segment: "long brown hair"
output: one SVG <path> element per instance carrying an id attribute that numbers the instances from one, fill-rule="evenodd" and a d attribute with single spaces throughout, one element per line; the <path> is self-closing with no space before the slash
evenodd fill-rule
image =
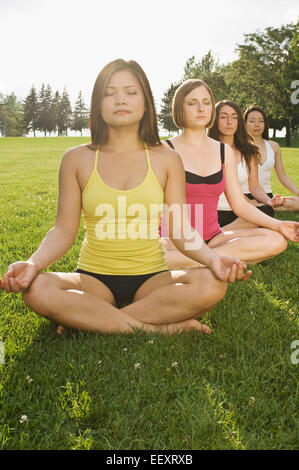
<path id="1" fill-rule="evenodd" d="M 212 113 L 211 118 L 209 122 L 206 127 L 207 129 L 213 125 L 215 118 L 215 101 L 213 93 L 211 89 L 204 81 L 197 79 L 189 79 L 182 83 L 177 89 L 174 96 L 172 104 L 172 117 L 175 124 L 178 128 L 185 128 L 185 122 L 183 110 L 183 106 L 184 98 L 192 91 L 200 86 L 204 86 L 209 93 L 211 98 L 212 108 Z"/>
<path id="2" fill-rule="evenodd" d="M 232 101 L 228 100 L 223 100 L 216 103 L 216 118 L 213 126 L 208 130 L 208 136 L 218 141 L 222 140 L 221 139 L 221 135 L 218 127 L 220 111 L 226 105 L 227 105 L 234 109 L 238 116 L 238 124 L 237 129 L 234 135 L 234 145 L 240 152 L 245 161 L 248 168 L 252 158 L 254 158 L 259 162 L 261 157 L 260 155 L 259 148 L 253 144 L 253 140 L 246 130 L 245 124 L 240 107 Z"/>
<path id="3" fill-rule="evenodd" d="M 139 129 L 139 138 L 149 146 L 161 145 L 158 131 L 157 118 L 153 96 L 146 74 L 138 63 L 132 60 L 126 61 L 122 59 L 116 59 L 108 64 L 102 69 L 97 78 L 92 93 L 89 126 L 91 133 L 92 145 L 95 146 L 106 144 L 108 137 L 108 127 L 106 123 L 102 118 L 101 109 L 102 102 L 106 88 L 112 75 L 116 72 L 126 70 L 132 73 L 137 79 L 141 86 L 144 95 L 145 103 L 145 112 L 140 122 Z"/>

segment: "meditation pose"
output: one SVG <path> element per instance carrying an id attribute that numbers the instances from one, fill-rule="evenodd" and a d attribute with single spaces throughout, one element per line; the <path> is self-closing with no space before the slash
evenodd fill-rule
<path id="1" fill-rule="evenodd" d="M 58 332 L 68 328 L 105 333 L 119 332 L 130 333 L 139 328 L 152 332 L 170 333 L 193 329 L 210 333 L 209 328 L 196 320 L 224 298 L 228 282 L 248 279 L 251 273 L 243 262 L 234 256 L 219 255 L 207 246 L 198 232 L 192 228 L 184 209 L 186 203 L 184 170 L 180 156 L 160 142 L 152 93 L 145 73 L 136 62 L 119 59 L 106 65 L 97 77 L 93 90 L 90 116 L 91 144 L 69 149 L 62 158 L 59 173 L 59 196 L 57 216 L 54 226 L 46 235 L 36 252 L 26 261 L 17 261 L 11 264 L 0 283 L 5 292 L 21 293 L 26 304 L 37 313 L 59 325 Z M 159 237 L 159 225 L 164 205 L 177 207 L 183 217 L 170 217 L 169 233 L 177 249 L 197 263 L 205 266 L 197 269 L 174 271 L 168 270 Z M 86 232 L 75 273 L 42 272 L 67 253 L 76 238 L 82 209 Z"/>
<path id="2" fill-rule="evenodd" d="M 266 193 L 272 198 L 271 177 L 272 171 L 274 169 L 281 184 L 296 196 L 291 196 L 281 197 L 280 195 L 276 198 L 277 204 L 273 204 L 274 210 L 295 211 L 295 212 L 299 211 L 299 190 L 287 175 L 282 161 L 280 145 L 273 141 L 269 140 L 269 128 L 267 119 L 263 110 L 256 106 L 252 106 L 245 111 L 244 115 L 247 131 L 252 137 L 261 154 L 261 161 L 258 170 L 260 183 Z M 278 203 L 281 198 L 282 203 Z"/>
<path id="3" fill-rule="evenodd" d="M 263 212 L 273 217 L 274 213 L 273 205 L 282 204 L 282 198 L 271 197 L 265 192 L 258 179 L 258 166 L 260 162 L 260 155 L 258 147 L 253 145 L 253 141 L 247 132 L 241 110 L 237 104 L 229 100 L 224 100 L 216 103 L 216 116 L 214 124 L 208 131 L 208 136 L 214 139 L 228 144 L 233 150 L 237 166 L 237 170 L 240 187 L 248 202 L 254 205 Z M 236 215 L 231 208 L 226 198 L 224 192 L 219 196 L 218 209 L 218 220 L 220 227 L 224 227 L 224 231 L 232 230 L 238 228 L 253 227 L 253 225 Z"/>
<path id="4" fill-rule="evenodd" d="M 190 208 L 190 215 L 191 225 L 202 234 L 205 241 L 212 250 L 220 256 L 225 255 L 235 256 L 242 260 L 256 263 L 270 258 L 284 251 L 287 247 L 287 239 L 294 241 L 299 241 L 298 223 L 290 221 L 279 221 L 265 214 L 247 201 L 240 187 L 238 176 L 236 159 L 232 148 L 228 145 L 210 138 L 206 134 L 206 130 L 213 125 L 215 118 L 215 106 L 213 94 L 208 85 L 200 80 L 192 79 L 185 82 L 179 86 L 174 96 L 172 109 L 174 122 L 179 129 L 183 129 L 181 134 L 164 143 L 179 153 L 184 166 L 186 181 L 186 198 Z M 161 226 L 162 244 L 166 254 L 168 269 L 197 267 L 198 263 L 177 249 L 172 240 L 168 239 L 167 219 L 163 216 Z M 221 230 L 218 221 L 217 208 L 219 196 L 224 192 L 230 206 L 235 214 L 253 226 L 226 231 Z"/>

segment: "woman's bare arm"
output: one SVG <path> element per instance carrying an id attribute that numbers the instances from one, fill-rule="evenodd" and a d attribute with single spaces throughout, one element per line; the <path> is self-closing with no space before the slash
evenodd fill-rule
<path id="1" fill-rule="evenodd" d="M 252 157 L 249 168 L 248 181 L 249 190 L 253 197 L 258 201 L 266 205 L 270 205 L 271 207 L 271 199 L 267 194 L 262 186 L 260 185 L 258 177 L 258 165 L 257 161 L 253 158 Z"/>
<path id="2" fill-rule="evenodd" d="M 30 257 L 29 261 L 33 262 L 40 270 L 44 269 L 52 264 L 63 256 L 71 247 L 77 235 L 80 222 L 81 208 L 81 190 L 77 178 L 77 169 L 78 153 L 77 149 L 70 149 L 64 155 L 61 162 L 59 173 L 59 193 L 57 215 L 55 225 L 49 231 L 34 254 Z"/>

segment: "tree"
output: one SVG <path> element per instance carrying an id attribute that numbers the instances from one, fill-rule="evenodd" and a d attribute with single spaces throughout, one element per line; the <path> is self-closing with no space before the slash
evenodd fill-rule
<path id="1" fill-rule="evenodd" d="M 85 105 L 82 93 L 80 90 L 75 106 L 73 114 L 73 117 L 71 125 L 71 129 L 76 131 L 80 131 L 82 137 L 82 129 L 84 129 L 88 128 L 88 124 L 89 120 L 87 107 Z"/>
<path id="2" fill-rule="evenodd" d="M 164 94 L 162 101 L 161 111 L 159 115 L 159 119 L 164 127 L 169 132 L 178 131 L 172 120 L 172 101 L 176 90 L 183 81 L 190 79 L 199 79 L 207 83 L 212 89 L 216 102 L 229 97 L 229 88 L 224 77 L 230 65 L 220 65 L 218 59 L 209 51 L 200 61 L 196 60 L 195 56 L 190 57 L 186 62 L 182 78 L 179 82 L 171 84 Z"/>
<path id="3" fill-rule="evenodd" d="M 32 130 L 34 134 L 35 137 L 35 133 L 38 128 L 38 100 L 36 91 L 34 86 L 32 86 L 32 87 L 27 97 L 26 97 L 24 101 L 23 116 L 23 120 L 26 127 L 26 133 L 30 130 Z"/>
<path id="4" fill-rule="evenodd" d="M 257 31 L 257 33 L 245 34 L 245 40 L 244 44 L 239 44 L 237 48 L 239 56 L 237 60 L 233 62 L 226 75 L 227 80 L 231 91 L 231 96 L 243 109 L 253 104 L 257 105 L 263 108 L 268 115 L 272 118 L 283 122 L 286 127 L 286 145 L 290 146 L 290 133 L 294 109 L 290 98 L 291 94 L 290 72 L 293 67 L 298 68 L 298 60 L 292 52 L 292 42 L 296 33 L 296 26 L 292 23 L 279 28 L 267 27 L 264 32 Z"/>
<path id="5" fill-rule="evenodd" d="M 44 132 L 45 137 L 48 130 L 49 134 L 55 129 L 55 125 L 52 113 L 52 91 L 50 85 L 45 86 L 45 84 L 42 84 L 39 94 L 38 99 L 38 129 Z"/>
<path id="6" fill-rule="evenodd" d="M 166 129 L 170 135 L 170 133 L 178 130 L 173 121 L 172 116 L 172 102 L 176 89 L 179 87 L 180 83 L 172 83 L 169 88 L 165 92 L 163 97 L 162 100 L 161 112 L 159 113 L 158 118 L 162 125 L 164 129 Z"/>
<path id="7" fill-rule="evenodd" d="M 54 95 L 53 99 L 52 100 L 51 113 L 52 111 L 54 129 L 57 130 L 58 134 L 58 136 L 61 135 L 60 122 L 59 115 L 60 109 L 60 105 L 61 97 L 59 91 L 57 90 Z"/>
<path id="8" fill-rule="evenodd" d="M 298 20 L 290 45 L 288 62 L 285 69 L 284 73 L 284 77 L 288 84 L 289 82 L 291 88 L 290 92 L 291 94 L 290 98 L 292 105 L 292 116 L 291 129 L 295 132 L 298 126 L 299 122 L 299 97 L 299 78 L 298 74 L 299 64 L 299 50 L 298 46 L 299 42 L 299 20 Z"/>
<path id="9" fill-rule="evenodd" d="M 207 83 L 212 90 L 215 98 L 216 102 L 224 99 L 228 99 L 229 95 L 229 88 L 224 78 L 230 65 L 223 65 L 219 64 L 218 58 L 214 56 L 210 49 L 207 54 L 203 56 L 201 60 L 197 61 L 194 55 L 187 60 L 184 70 L 183 80 L 192 79 L 199 79 Z"/>
<path id="10" fill-rule="evenodd" d="M 66 87 L 64 87 L 63 93 L 61 96 L 58 108 L 57 119 L 59 134 L 59 135 L 63 133 L 64 131 L 67 136 L 67 129 L 70 128 L 71 124 L 72 110 L 70 101 L 68 93 Z"/>
<path id="11" fill-rule="evenodd" d="M 19 101 L 14 93 L 12 93 L 6 97 L 2 106 L 1 107 L 1 118 L 3 134 L 10 137 L 23 136 L 25 132 L 25 126 L 23 120 L 23 107 L 22 102 Z"/>

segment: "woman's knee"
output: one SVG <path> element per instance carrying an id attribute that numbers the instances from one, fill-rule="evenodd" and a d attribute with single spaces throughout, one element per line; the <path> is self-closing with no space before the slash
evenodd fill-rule
<path id="1" fill-rule="evenodd" d="M 38 305 L 40 305 L 42 299 L 44 299 L 47 291 L 49 294 L 49 277 L 47 273 L 39 273 L 36 277 L 32 282 L 28 288 L 22 291 L 22 296 L 25 304 L 34 310 L 36 310 Z"/>
<path id="2" fill-rule="evenodd" d="M 273 231 L 268 231 L 271 232 L 269 236 L 271 239 L 271 247 L 274 253 L 275 254 L 279 254 L 286 250 L 287 246 L 288 246 L 287 241 L 280 233 Z M 270 239 L 269 242 L 270 244 Z"/>
<path id="3" fill-rule="evenodd" d="M 199 307 L 203 307 L 204 304 L 206 309 L 211 308 L 219 302 L 225 297 L 228 285 L 227 282 L 222 281 L 216 278 L 210 269 L 206 268 L 198 268 L 190 270 L 190 281 L 194 287 L 194 297 L 195 309 Z"/>

